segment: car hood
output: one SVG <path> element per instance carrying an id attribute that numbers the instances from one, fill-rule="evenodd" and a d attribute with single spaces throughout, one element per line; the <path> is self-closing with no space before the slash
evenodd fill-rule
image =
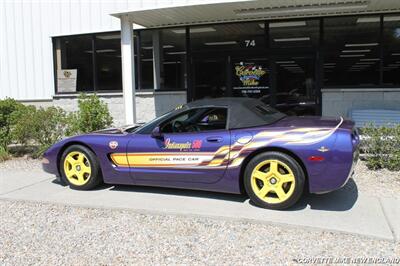
<path id="1" fill-rule="evenodd" d="M 95 131 L 89 134 L 106 134 L 108 135 L 121 134 L 134 132 L 136 129 L 140 127 L 140 125 L 130 125 L 128 126 L 111 128 Z"/>

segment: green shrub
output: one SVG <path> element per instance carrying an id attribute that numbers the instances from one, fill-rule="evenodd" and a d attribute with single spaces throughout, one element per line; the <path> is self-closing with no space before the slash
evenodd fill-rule
<path id="1" fill-rule="evenodd" d="M 65 136 L 69 129 L 67 122 L 67 116 L 64 110 L 56 107 L 42 108 L 37 109 L 32 106 L 28 106 L 15 112 L 13 115 L 14 126 L 12 130 L 13 136 L 16 141 L 21 144 L 24 145 L 31 141 L 38 146 L 38 150 L 32 155 L 35 157 L 39 156 L 49 147 L 60 140 Z"/>
<path id="2" fill-rule="evenodd" d="M 11 133 L 13 141 L 19 144 L 26 145 L 29 141 L 33 139 L 33 132 L 34 134 L 33 128 L 36 128 L 32 125 L 36 122 L 36 116 L 37 110 L 35 106 L 24 106 L 19 108 L 11 114 L 12 128 Z"/>
<path id="3" fill-rule="evenodd" d="M 107 106 L 104 102 L 100 100 L 98 96 L 94 94 L 92 95 L 80 94 L 78 101 L 79 111 L 72 113 L 68 116 L 68 121 L 71 127 L 68 133 L 70 135 L 82 133 L 86 133 L 102 129 L 111 126 L 113 121 Z"/>
<path id="4" fill-rule="evenodd" d="M 25 107 L 20 103 L 19 103 L 13 99 L 7 98 L 4 100 L 0 100 L 0 147 L 2 147 L 2 149 L 7 151 L 8 147 L 8 146 L 12 141 L 13 137 L 12 139 L 11 130 L 13 125 L 12 120 L 12 114 L 19 109 Z"/>
<path id="5" fill-rule="evenodd" d="M 9 150 L 7 150 L 3 147 L 0 146 L 0 162 L 4 161 L 9 159 L 10 155 L 8 151 Z"/>
<path id="6" fill-rule="evenodd" d="M 371 125 L 367 127 L 362 129 L 362 134 L 364 137 L 362 141 L 361 146 L 362 150 L 367 154 L 366 158 L 367 166 L 371 169 L 375 169 L 386 168 L 395 171 L 400 170 L 400 125 L 393 127 L 378 127 Z"/>
<path id="7" fill-rule="evenodd" d="M 9 158 L 8 146 L 13 142 L 20 144 L 25 148 L 30 144 L 38 147 L 37 151 L 33 155 L 34 157 L 39 156 L 49 147 L 60 140 L 65 136 L 81 133 L 85 133 L 95 131 L 112 125 L 112 118 L 108 110 L 107 105 L 103 102 L 95 95 L 88 96 L 82 93 L 78 100 L 79 110 L 67 115 L 63 109 L 54 107 L 44 108 L 37 108 L 33 106 L 26 106 L 11 99 L 0 100 L 0 161 Z"/>

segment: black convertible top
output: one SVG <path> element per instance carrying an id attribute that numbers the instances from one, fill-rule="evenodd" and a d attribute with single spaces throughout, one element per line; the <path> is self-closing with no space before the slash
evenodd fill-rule
<path id="1" fill-rule="evenodd" d="M 223 98 L 211 98 L 203 99 L 191 102 L 185 105 L 185 109 L 200 107 L 226 107 L 229 109 L 228 122 L 228 129 L 251 127 L 260 126 L 272 123 L 286 116 L 282 113 L 270 107 L 261 101 L 257 99 L 244 97 L 225 97 Z"/>

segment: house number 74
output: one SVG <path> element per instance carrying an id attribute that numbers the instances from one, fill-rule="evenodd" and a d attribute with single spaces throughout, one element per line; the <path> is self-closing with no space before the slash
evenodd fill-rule
<path id="1" fill-rule="evenodd" d="M 256 43 L 254 39 L 252 40 L 245 40 L 245 46 L 248 47 L 255 47 L 256 45 Z"/>

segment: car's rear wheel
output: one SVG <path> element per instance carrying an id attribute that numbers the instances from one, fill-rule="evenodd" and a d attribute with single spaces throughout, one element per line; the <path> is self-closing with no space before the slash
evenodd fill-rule
<path id="1" fill-rule="evenodd" d="M 279 152 L 265 152 L 254 157 L 246 166 L 244 174 L 244 186 L 247 193 L 251 200 L 258 206 L 271 209 L 285 209 L 290 207 L 296 203 L 302 195 L 305 181 L 305 175 L 303 170 L 297 161 L 287 154 Z"/>
<path id="2" fill-rule="evenodd" d="M 60 169 L 61 175 L 63 179 L 71 188 L 79 190 L 88 190 L 92 189 L 101 183 L 102 180 L 100 168 L 96 155 L 92 151 L 86 147 L 81 145 L 72 145 L 66 149 L 63 153 L 61 157 L 60 164 Z"/>

